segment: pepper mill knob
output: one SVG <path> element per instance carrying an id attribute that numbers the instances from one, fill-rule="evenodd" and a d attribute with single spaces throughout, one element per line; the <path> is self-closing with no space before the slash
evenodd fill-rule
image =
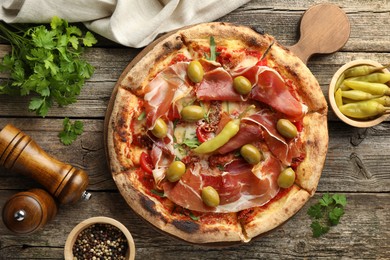
<path id="1" fill-rule="evenodd" d="M 15 233 L 24 234 L 32 233 L 43 227 L 48 222 L 54 218 L 57 213 L 57 205 L 51 195 L 44 190 L 40 189 L 33 189 L 28 191 L 15 194 L 6 202 L 3 208 L 2 217 L 4 223 L 7 228 Z"/>
<path id="2" fill-rule="evenodd" d="M 0 131 L 0 165 L 12 171 L 18 172 L 33 179 L 42 185 L 57 199 L 60 204 L 73 203 L 77 202 L 80 198 L 89 199 L 90 194 L 85 191 L 88 184 L 88 177 L 87 173 L 68 164 L 61 162 L 45 153 L 30 137 L 12 125 L 9 124 Z"/>

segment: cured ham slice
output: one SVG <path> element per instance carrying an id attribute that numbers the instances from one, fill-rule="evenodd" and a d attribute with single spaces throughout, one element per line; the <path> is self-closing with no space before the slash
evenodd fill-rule
<path id="1" fill-rule="evenodd" d="M 242 121 L 246 121 L 251 122 L 260 126 L 265 130 L 263 134 L 265 142 L 270 150 L 283 164 L 287 166 L 291 165 L 292 159 L 300 155 L 300 151 L 301 145 L 294 140 L 287 141 L 284 137 L 280 135 L 276 128 L 276 123 L 278 119 L 274 113 L 268 110 L 264 109 L 248 117 L 242 119 Z"/>
<path id="2" fill-rule="evenodd" d="M 229 73 L 224 69 L 221 66 L 210 71 L 205 72 L 203 80 L 197 88 L 196 93 L 197 98 L 201 100 L 205 100 L 210 101 L 208 100 L 227 101 L 242 101 L 241 95 L 236 92 L 233 87 L 233 79 Z"/>
<path id="3" fill-rule="evenodd" d="M 188 62 L 179 62 L 168 67 L 162 71 L 146 86 L 144 99 L 145 101 L 145 111 L 147 115 L 147 124 L 150 129 L 154 126 L 156 120 L 163 115 L 164 115 L 170 110 L 172 103 L 182 97 L 187 95 L 191 90 L 186 80 L 187 72 Z"/>
<path id="4" fill-rule="evenodd" d="M 263 131 L 262 130 L 257 124 L 253 124 L 241 123 L 239 132 L 233 137 L 229 140 L 229 142 L 224 145 L 220 148 L 219 147 L 218 152 L 221 154 L 225 154 L 241 147 L 246 144 L 261 140 Z"/>
<path id="5" fill-rule="evenodd" d="M 180 181 L 175 183 L 165 182 L 163 184 L 164 194 L 172 201 L 176 204 L 188 209 L 203 212 L 237 212 L 251 207 L 264 205 L 278 193 L 279 189 L 277 183 L 277 179 L 282 167 L 279 161 L 270 154 L 256 169 L 256 173 L 253 172 L 253 166 L 241 159 L 237 159 L 227 164 L 223 173 L 213 171 L 205 165 L 200 164 L 196 164 L 183 175 Z M 203 202 L 200 195 L 202 188 L 207 186 L 211 186 L 217 190 L 220 196 L 220 205 L 214 208 L 206 206 Z"/>
<path id="6" fill-rule="evenodd" d="M 302 119 L 308 108 L 298 101 L 291 92 L 278 72 L 266 66 L 257 66 L 257 65 L 232 73 L 236 76 L 241 75 L 245 77 L 252 83 L 253 87 L 251 92 L 248 98 L 262 102 L 270 106 L 279 112 L 280 112 L 293 119 Z"/>

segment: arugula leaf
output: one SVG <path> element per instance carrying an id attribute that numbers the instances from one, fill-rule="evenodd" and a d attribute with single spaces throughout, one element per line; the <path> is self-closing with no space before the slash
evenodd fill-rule
<path id="1" fill-rule="evenodd" d="M 70 104 L 76 102 L 86 78 L 87 80 L 94 74 L 94 67 L 80 57 L 85 49 L 81 46 L 90 47 L 97 42 L 92 33 L 88 32 L 83 35 L 81 30 L 75 26 L 69 26 L 67 21 L 55 16 L 51 19 L 50 27 L 42 25 L 31 27 L 26 30 L 17 30 L 12 26 L 7 25 L 3 22 L 0 23 L 0 37 L 9 41 L 12 46 L 12 50 L 10 54 L 5 55 L 3 59 L 0 63 L 0 71 L 10 74 L 9 80 L 0 88 L 0 94 L 17 95 L 33 95 L 30 101 L 29 109 L 39 115 L 45 117 L 54 102 L 61 106 Z"/>
<path id="2" fill-rule="evenodd" d="M 340 222 L 340 218 L 344 215 L 344 206 L 346 206 L 347 201 L 345 195 L 341 195 L 337 194 L 331 195 L 327 193 L 323 195 L 321 199 L 319 199 L 317 203 L 309 207 L 307 214 L 312 218 L 312 222 L 311 227 L 313 233 L 313 237 L 318 237 L 328 232 L 331 226 L 335 226 Z"/>
<path id="3" fill-rule="evenodd" d="M 69 118 L 65 118 L 63 121 L 63 129 L 59 134 L 60 141 L 65 145 L 69 145 L 73 143 L 77 138 L 77 136 L 82 134 L 84 129 L 84 126 L 82 122 L 77 120 L 72 124 Z"/>

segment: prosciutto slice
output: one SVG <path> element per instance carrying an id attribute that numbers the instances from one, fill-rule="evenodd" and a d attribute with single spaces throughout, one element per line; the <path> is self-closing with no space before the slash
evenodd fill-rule
<path id="1" fill-rule="evenodd" d="M 283 136 L 280 135 L 276 128 L 276 124 L 277 120 L 276 114 L 270 111 L 271 110 L 264 109 L 248 117 L 242 119 L 242 121 L 246 121 L 251 122 L 260 126 L 265 130 L 263 133 L 264 139 L 269 149 L 283 164 L 288 166 L 291 165 L 292 158 L 296 157 L 300 155 L 298 144 L 295 139 L 288 142 L 286 140 Z"/>
<path id="2" fill-rule="evenodd" d="M 235 212 L 246 209 L 251 207 L 264 205 L 278 193 L 279 189 L 277 183 L 277 179 L 282 167 L 279 161 L 270 154 L 263 162 L 256 167 L 256 172 L 253 172 L 253 166 L 241 159 L 237 159 L 225 165 L 225 171 L 222 173 L 214 171 L 207 166 L 200 164 L 196 164 L 183 175 L 180 181 L 175 183 L 165 182 L 163 184 L 164 194 L 172 201 L 176 204 L 188 209 L 203 212 Z M 220 196 L 220 205 L 214 208 L 206 206 L 201 199 L 201 193 L 202 187 L 212 186 L 217 190 Z"/>
<path id="3" fill-rule="evenodd" d="M 298 101 L 291 92 L 278 72 L 266 66 L 256 66 L 251 67 L 234 72 L 234 76 L 238 76 L 241 75 L 246 77 L 252 83 L 253 87 L 251 92 L 248 98 L 262 102 L 268 105 L 292 119 L 299 119 L 303 117 L 307 110 L 307 107 Z"/>
<path id="4" fill-rule="evenodd" d="M 162 71 L 146 86 L 144 99 L 145 101 L 145 111 L 147 115 L 147 124 L 151 129 L 154 125 L 156 120 L 163 115 L 164 115 L 169 111 L 172 104 L 175 100 L 177 100 L 183 96 L 185 96 L 192 90 L 186 80 L 187 72 L 188 62 L 180 62 L 170 66 L 166 68 Z"/>

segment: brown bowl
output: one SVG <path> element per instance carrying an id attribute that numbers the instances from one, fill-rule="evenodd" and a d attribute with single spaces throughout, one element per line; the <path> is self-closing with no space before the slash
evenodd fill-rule
<path id="1" fill-rule="evenodd" d="M 376 61 L 365 59 L 358 59 L 360 60 L 355 60 L 347 63 L 337 70 L 332 79 L 330 84 L 328 93 L 329 97 L 329 101 L 332 109 L 338 118 L 344 122 L 352 126 L 356 127 L 365 128 L 374 126 L 382 122 L 389 117 L 389 114 L 384 114 L 378 117 L 371 119 L 367 120 L 363 120 L 353 119 L 342 114 L 338 108 L 336 104 L 334 95 L 337 81 L 344 71 L 350 68 L 361 65 L 369 65 L 380 68 L 384 66 Z M 389 73 L 389 70 L 385 69 L 382 69 L 382 72 Z"/>
<path id="2" fill-rule="evenodd" d="M 108 224 L 113 226 L 119 229 L 125 236 L 127 240 L 128 245 L 128 249 L 126 253 L 125 260 L 133 260 L 135 257 L 135 246 L 134 241 L 130 233 L 126 227 L 115 219 L 99 216 L 101 217 L 93 217 L 85 220 L 75 226 L 68 236 L 65 244 L 64 253 L 65 260 L 74 260 L 73 249 L 74 245 L 80 233 L 87 228 L 95 224 Z"/>

